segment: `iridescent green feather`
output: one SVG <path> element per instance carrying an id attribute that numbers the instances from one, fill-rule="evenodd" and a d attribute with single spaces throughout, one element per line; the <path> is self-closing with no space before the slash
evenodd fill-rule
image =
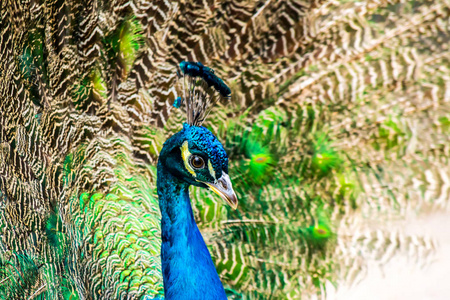
<path id="1" fill-rule="evenodd" d="M 156 162 L 164 140 L 181 129 L 184 113 L 171 108 L 175 98 L 182 95 L 175 69 L 181 60 L 197 60 L 209 67 L 232 88 L 231 100 L 214 108 L 204 123 L 226 147 L 230 162 L 230 176 L 239 199 L 239 210 L 233 211 L 209 191 L 193 188 L 191 194 L 195 216 L 231 299 L 304 299 L 326 297 L 326 286 L 360 281 L 367 267 L 366 257 L 383 257 L 383 263 L 405 254 L 424 265 L 437 246 L 426 238 L 391 229 L 397 220 L 426 211 L 440 211 L 447 206 L 449 109 L 449 3 L 444 1 L 297 1 L 195 2 L 144 2 L 68 1 L 17 1 L 0 8 L 0 151 L 0 298 L 13 299 L 34 295 L 34 299 L 107 299 L 152 297 L 163 293 L 159 256 L 160 237 L 158 201 L 156 195 Z"/>

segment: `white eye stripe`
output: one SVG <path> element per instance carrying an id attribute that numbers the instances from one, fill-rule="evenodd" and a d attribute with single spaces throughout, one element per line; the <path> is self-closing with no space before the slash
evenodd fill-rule
<path id="1" fill-rule="evenodd" d="M 216 180 L 217 180 L 215 173 L 215 171 L 212 165 L 211 160 L 208 159 L 208 169 L 212 177 Z"/>
<path id="2" fill-rule="evenodd" d="M 187 170 L 194 176 L 192 177 L 196 177 L 196 174 L 194 169 L 191 165 L 189 161 L 191 159 L 192 153 L 190 153 L 188 145 L 188 141 L 185 141 L 182 145 L 182 147 L 180 148 L 184 165 Z M 214 178 L 215 182 L 217 180 L 214 168 L 213 167 L 210 159 L 208 159 L 208 168 L 210 175 Z"/>
<path id="3" fill-rule="evenodd" d="M 189 162 L 189 161 L 191 154 L 189 150 L 188 143 L 188 141 L 186 141 L 182 144 L 181 151 L 182 157 L 184 164 L 185 168 L 195 177 L 196 177 L 196 174 L 194 170 L 191 166 Z"/>

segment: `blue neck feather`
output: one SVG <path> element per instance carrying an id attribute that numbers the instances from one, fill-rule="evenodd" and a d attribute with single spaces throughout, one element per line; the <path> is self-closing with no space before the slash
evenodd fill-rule
<path id="1" fill-rule="evenodd" d="M 165 296 L 167 300 L 176 299 L 186 300 L 193 299 L 216 300 L 227 299 L 225 292 L 205 243 L 195 222 L 189 197 L 189 184 L 171 174 L 163 165 L 160 158 L 157 169 L 157 187 L 162 218 L 161 222 L 162 236 L 162 243 L 161 254 Z"/>

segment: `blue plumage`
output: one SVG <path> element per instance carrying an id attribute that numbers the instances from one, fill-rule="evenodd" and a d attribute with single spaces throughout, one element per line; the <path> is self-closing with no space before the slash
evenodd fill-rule
<path id="1" fill-rule="evenodd" d="M 182 61 L 179 65 L 182 72 L 185 75 L 193 77 L 201 77 L 209 87 L 213 86 L 217 92 L 218 92 L 224 97 L 230 97 L 231 93 L 231 89 L 224 83 L 224 81 L 214 74 L 214 70 L 208 67 L 205 67 L 202 63 L 198 62 L 192 62 Z"/>
<path id="2" fill-rule="evenodd" d="M 203 65 L 200 63 L 190 62 L 182 61 L 179 65 L 181 70 L 183 74 L 193 77 L 202 77 L 203 73 Z"/>
<path id="3" fill-rule="evenodd" d="M 237 200 L 228 173 L 228 157 L 222 145 L 208 129 L 200 126 L 208 112 L 208 107 L 214 103 L 214 92 L 208 87 L 214 85 L 224 90 L 225 83 L 215 75 L 213 70 L 204 66 L 200 63 L 180 62 L 180 69 L 190 82 L 183 81 L 184 95 L 189 95 L 184 99 L 177 97 L 173 105 L 178 108 L 185 102 L 187 121 L 182 130 L 171 137 L 164 144 L 159 157 L 157 168 L 157 188 L 161 213 L 161 221 L 162 239 L 161 256 L 165 295 L 166 299 L 197 299 L 214 300 L 226 299 L 226 295 L 206 245 L 195 222 L 189 197 L 189 186 L 193 185 L 211 189 L 236 210 Z M 207 90 L 198 88 L 195 77 L 200 77 L 207 86 Z"/>
<path id="4" fill-rule="evenodd" d="M 194 185 L 202 187 L 209 187 L 233 206 L 237 206 L 237 200 L 228 177 L 228 160 L 227 155 L 223 147 L 214 135 L 204 127 L 190 125 L 185 123 L 182 130 L 174 135 L 166 141 L 160 154 L 157 169 L 157 186 L 161 215 L 162 243 L 161 254 L 165 296 L 166 299 L 194 299 L 215 300 L 226 299 L 226 295 L 206 245 L 195 222 L 189 197 L 189 186 Z"/>
<path id="5" fill-rule="evenodd" d="M 181 97 L 177 97 L 174 102 L 173 105 L 175 108 L 180 108 L 182 101 Z"/>
<path id="6" fill-rule="evenodd" d="M 230 97 L 231 91 L 229 87 L 224 83 L 222 79 L 221 79 L 215 75 L 209 72 L 205 72 L 207 73 L 203 73 L 203 77 L 202 77 L 208 85 L 208 86 L 212 86 L 224 97 Z"/>

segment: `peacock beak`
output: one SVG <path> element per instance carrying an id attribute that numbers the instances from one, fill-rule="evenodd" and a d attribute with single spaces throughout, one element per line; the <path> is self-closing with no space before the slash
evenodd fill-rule
<path id="1" fill-rule="evenodd" d="M 238 203 L 237 197 L 232 187 L 232 184 L 229 175 L 223 172 L 221 177 L 214 183 L 203 182 L 210 187 L 209 188 L 217 194 L 230 205 L 233 209 L 237 209 Z"/>

